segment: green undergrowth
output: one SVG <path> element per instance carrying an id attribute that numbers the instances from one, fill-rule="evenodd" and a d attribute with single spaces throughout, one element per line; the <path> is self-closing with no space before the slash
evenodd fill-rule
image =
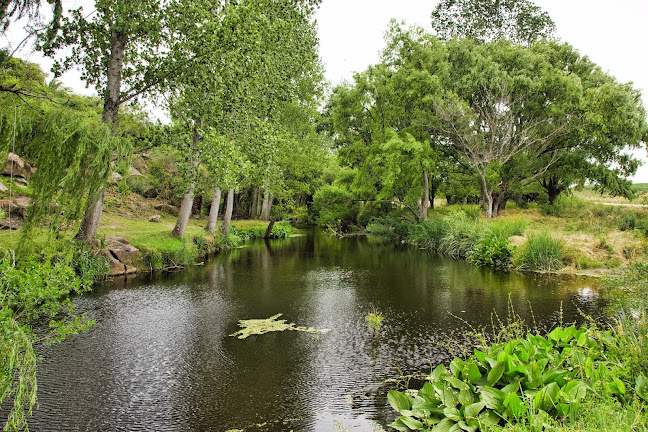
<path id="1" fill-rule="evenodd" d="M 485 220 L 480 218 L 478 213 L 462 210 L 433 215 L 427 220 L 415 224 L 408 221 L 389 217 L 376 220 L 368 225 L 366 231 L 370 236 L 377 237 L 389 242 L 405 242 L 426 250 L 456 259 L 464 259 L 474 264 L 506 270 L 518 269 L 527 270 L 554 271 L 563 267 L 563 247 L 562 242 L 545 233 L 532 233 L 524 244 L 518 247 L 514 246 L 509 242 L 511 237 L 524 235 L 530 222 L 522 218 Z"/>

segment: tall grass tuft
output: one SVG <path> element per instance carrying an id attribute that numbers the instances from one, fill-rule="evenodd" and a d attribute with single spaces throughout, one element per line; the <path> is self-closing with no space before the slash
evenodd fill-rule
<path id="1" fill-rule="evenodd" d="M 541 233 L 529 237 L 528 241 L 522 249 L 520 259 L 518 264 L 520 268 L 531 270 L 550 271 L 560 269 L 563 265 L 562 261 L 563 253 L 563 242 L 550 236 L 548 233 Z"/>
<path id="2" fill-rule="evenodd" d="M 455 258 L 465 258 L 477 243 L 480 241 L 484 234 L 485 227 L 482 223 L 467 216 L 465 212 L 461 211 L 447 217 L 448 229 L 440 242 L 438 250 L 441 254 Z"/>

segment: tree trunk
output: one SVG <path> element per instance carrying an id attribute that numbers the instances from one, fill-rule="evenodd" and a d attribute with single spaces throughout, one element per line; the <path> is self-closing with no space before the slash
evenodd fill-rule
<path id="1" fill-rule="evenodd" d="M 184 195 L 178 216 L 176 224 L 171 234 L 173 237 L 183 238 L 192 212 L 193 204 L 193 197 L 196 183 L 195 178 L 190 184 L 188 192 Z M 198 131 L 198 127 L 194 124 L 191 150 L 189 151 L 193 153 L 193 149 L 196 147 L 200 139 Z M 196 159 L 193 161 L 194 171 L 196 171 L 200 162 Z M 196 157 L 192 153 L 191 157 Z M 201 128 L 202 126 L 202 120 L 201 122 Z"/>
<path id="2" fill-rule="evenodd" d="M 75 237 L 77 239 L 89 243 L 93 241 L 97 232 L 100 223 L 104 199 L 104 191 L 100 190 L 93 198 L 94 199 L 88 201 L 88 206 L 81 225 Z"/>
<path id="3" fill-rule="evenodd" d="M 430 204 L 429 197 L 429 179 L 427 171 L 423 171 L 423 195 L 421 200 L 420 211 L 420 219 L 427 220 L 428 216 L 428 209 Z"/>
<path id="4" fill-rule="evenodd" d="M 252 206 L 251 213 L 251 217 L 254 219 L 258 218 L 259 210 L 258 212 L 259 204 L 259 197 L 260 193 L 258 187 L 255 187 L 253 190 Z"/>
<path id="5" fill-rule="evenodd" d="M 192 206 L 191 215 L 196 216 L 200 216 L 202 212 L 202 209 L 203 195 L 201 194 L 195 196 L 193 202 Z"/>
<path id="6" fill-rule="evenodd" d="M 209 234 L 213 235 L 215 232 L 221 196 L 221 189 L 216 186 L 213 196 L 208 219 L 206 230 Z"/>
<path id="7" fill-rule="evenodd" d="M 271 208 L 271 199 L 269 189 L 267 186 L 264 193 L 264 197 L 263 201 L 261 214 L 260 219 L 262 221 L 269 221 L 269 217 Z"/>
<path id="8" fill-rule="evenodd" d="M 438 187 L 438 182 L 437 182 L 433 180 L 430 183 L 430 192 L 429 196 L 430 204 L 430 208 L 433 209 L 435 208 L 435 198 Z"/>
<path id="9" fill-rule="evenodd" d="M 192 208 L 193 204 L 193 194 L 195 185 L 193 182 L 190 186 L 189 191 L 184 195 L 181 206 L 179 212 L 176 224 L 171 234 L 173 236 L 179 238 L 183 238 L 186 230 L 191 213 Z"/>
<path id="10" fill-rule="evenodd" d="M 277 219 L 278 218 L 273 218 L 269 223 L 263 237 L 265 239 L 269 239 L 273 228 Z"/>
<path id="11" fill-rule="evenodd" d="M 128 39 L 125 32 L 113 29 L 111 32 L 111 51 L 109 59 L 107 75 L 106 88 L 104 95 L 104 107 L 101 120 L 112 125 L 114 134 L 114 124 L 116 123 L 120 104 L 122 75 L 125 50 Z M 100 222 L 103 209 L 105 185 L 93 196 L 89 199 L 87 208 L 80 228 L 75 237 L 78 240 L 82 240 L 86 242 L 92 242 L 96 235 Z"/>
<path id="12" fill-rule="evenodd" d="M 446 199 L 446 206 L 449 206 L 453 204 L 453 196 L 448 194 L 445 195 Z"/>
<path id="13" fill-rule="evenodd" d="M 233 188 L 228 191 L 226 209 L 223 219 L 223 223 L 221 227 L 221 231 L 223 235 L 227 235 L 232 216 L 234 200 L 234 190 Z"/>

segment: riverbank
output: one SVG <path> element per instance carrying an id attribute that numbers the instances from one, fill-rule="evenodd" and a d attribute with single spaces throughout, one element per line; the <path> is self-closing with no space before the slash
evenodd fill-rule
<path id="1" fill-rule="evenodd" d="M 444 206 L 435 208 L 429 212 L 428 220 L 415 223 L 402 218 L 390 217 L 378 218 L 366 226 L 366 232 L 377 241 L 396 243 L 409 243 L 421 249 L 458 259 L 463 259 L 478 265 L 507 270 L 523 270 L 593 276 L 606 275 L 645 260 L 648 249 L 648 210 L 641 208 L 619 208 L 589 201 L 587 192 L 570 197 L 564 197 L 552 206 L 530 205 L 527 209 L 511 205 L 496 218 L 491 220 L 484 219 L 478 206 Z"/>

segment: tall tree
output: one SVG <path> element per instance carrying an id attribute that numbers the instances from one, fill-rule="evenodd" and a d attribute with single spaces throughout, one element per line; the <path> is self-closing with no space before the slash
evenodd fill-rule
<path id="1" fill-rule="evenodd" d="M 530 0 L 442 0 L 435 8 L 431 15 L 432 27 L 440 38 L 445 39 L 469 37 L 479 43 L 492 42 L 503 39 L 509 40 L 517 44 L 529 45 L 534 42 L 546 38 L 551 38 L 555 31 L 555 25 L 550 16 Z"/>
<path id="2" fill-rule="evenodd" d="M 147 94 L 187 65 L 176 61 L 186 39 L 191 33 L 182 38 L 178 36 L 180 30 L 186 33 L 189 26 L 183 25 L 182 14 L 184 7 L 182 0 L 150 0 L 138 1 L 96 0 L 94 13 L 86 14 L 82 7 L 71 11 L 69 16 L 63 17 L 60 31 L 51 42 L 45 38 L 41 46 L 44 52 L 55 59 L 53 70 L 56 76 L 73 67 L 80 68 L 86 84 L 95 86 L 104 100 L 102 119 L 113 128 L 117 121 L 120 106 Z M 87 241 L 94 239 L 100 220 L 103 207 L 103 190 L 105 185 L 101 184 L 93 193 L 90 199 L 77 238 Z M 56 54 L 64 50 L 63 59 Z"/>

